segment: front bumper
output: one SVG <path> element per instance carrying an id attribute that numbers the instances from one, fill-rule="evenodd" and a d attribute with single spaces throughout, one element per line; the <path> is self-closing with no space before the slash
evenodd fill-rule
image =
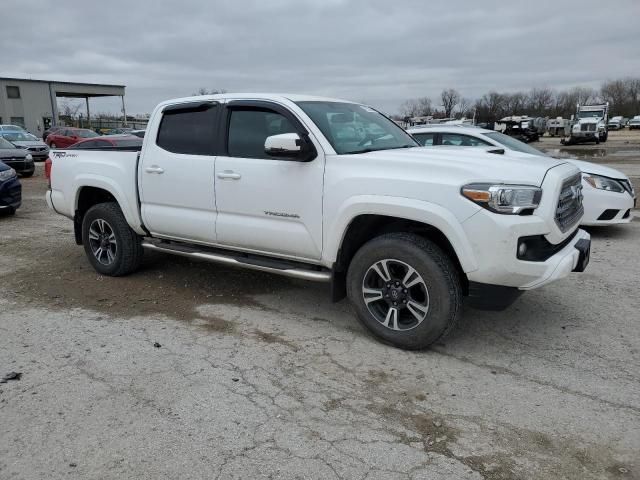
<path id="1" fill-rule="evenodd" d="M 560 241 L 549 239 L 549 228 L 541 218 L 535 215 L 525 216 L 499 215 L 482 210 L 462 224 L 472 242 L 472 246 L 478 265 L 477 269 L 466 274 L 470 282 L 516 288 L 522 290 L 534 289 L 564 277 L 575 270 L 580 270 L 581 252 L 577 247 L 590 241 L 590 235 L 583 230 L 570 229 Z M 543 261 L 534 261 L 518 260 L 517 255 L 518 241 L 523 237 L 545 235 L 550 242 L 558 245 L 573 235 L 565 246 Z"/>
<path id="2" fill-rule="evenodd" d="M 32 156 L 34 161 L 45 161 L 49 155 L 49 149 L 48 149 L 41 151 L 37 151 L 29 150 L 29 152 Z"/>
<path id="3" fill-rule="evenodd" d="M 622 224 L 631 222 L 633 218 L 633 210 L 636 204 L 636 199 L 627 192 L 621 193 L 608 191 L 594 188 L 583 181 L 584 188 L 583 189 L 584 198 L 583 202 L 584 210 L 584 215 L 581 222 L 581 226 L 593 226 L 617 224 Z"/>
<path id="4" fill-rule="evenodd" d="M 12 168 L 19 174 L 29 173 L 33 173 L 35 170 L 35 166 L 33 160 L 20 159 L 18 160 L 12 160 L 2 159 L 3 163 Z"/>
<path id="5" fill-rule="evenodd" d="M 20 181 L 16 178 L 0 183 L 0 211 L 11 208 L 16 209 L 21 205 L 22 193 L 22 189 Z"/>

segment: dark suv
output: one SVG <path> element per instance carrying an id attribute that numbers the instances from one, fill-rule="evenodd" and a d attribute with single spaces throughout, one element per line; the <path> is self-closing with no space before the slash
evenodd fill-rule
<path id="1" fill-rule="evenodd" d="M 13 214 L 17 208 L 21 205 L 21 194 L 22 188 L 15 171 L 10 167 L 0 161 L 0 214 L 5 213 Z"/>

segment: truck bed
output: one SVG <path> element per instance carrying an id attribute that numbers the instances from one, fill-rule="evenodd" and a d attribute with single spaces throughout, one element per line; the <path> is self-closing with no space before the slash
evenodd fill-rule
<path id="1" fill-rule="evenodd" d="M 110 191 L 118 202 L 130 226 L 140 234 L 144 234 L 138 204 L 138 195 L 137 168 L 139 156 L 139 152 L 128 147 L 124 149 L 112 148 L 54 150 L 50 155 L 53 164 L 51 182 L 51 189 L 47 195 L 47 201 L 56 212 L 73 219 L 76 211 L 78 199 L 85 189 L 93 187 Z M 78 185 L 82 185 L 83 189 L 78 189 Z"/>

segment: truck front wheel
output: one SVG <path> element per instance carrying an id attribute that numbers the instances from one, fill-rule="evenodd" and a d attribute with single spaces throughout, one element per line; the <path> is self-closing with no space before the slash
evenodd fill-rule
<path id="1" fill-rule="evenodd" d="M 461 281 L 452 261 L 437 245 L 417 235 L 405 233 L 392 233 L 375 238 L 364 245 L 355 255 L 349 267 L 347 277 L 347 292 L 359 319 L 369 331 L 387 343 L 400 348 L 413 350 L 425 348 L 442 338 L 453 329 L 459 317 L 462 301 Z"/>
<path id="2" fill-rule="evenodd" d="M 143 256 L 143 249 L 140 238 L 129 226 L 120 208 L 115 202 L 95 204 L 85 214 L 82 223 L 82 236 L 85 252 L 91 264 L 98 273 L 109 276 L 124 276 L 138 269 Z"/>

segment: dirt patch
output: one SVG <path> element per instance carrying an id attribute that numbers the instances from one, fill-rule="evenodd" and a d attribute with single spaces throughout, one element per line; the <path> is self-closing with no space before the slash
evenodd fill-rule
<path id="1" fill-rule="evenodd" d="M 237 326 L 235 323 L 216 317 L 207 316 L 202 319 L 198 319 L 194 324 L 210 332 L 216 332 L 226 334 L 233 334 L 237 332 Z"/>
<path id="2" fill-rule="evenodd" d="M 294 343 L 284 338 L 277 334 L 273 333 L 265 332 L 256 328 L 253 332 L 256 338 L 263 342 L 270 344 L 278 344 L 283 345 L 295 351 L 299 351 L 299 347 Z"/>

